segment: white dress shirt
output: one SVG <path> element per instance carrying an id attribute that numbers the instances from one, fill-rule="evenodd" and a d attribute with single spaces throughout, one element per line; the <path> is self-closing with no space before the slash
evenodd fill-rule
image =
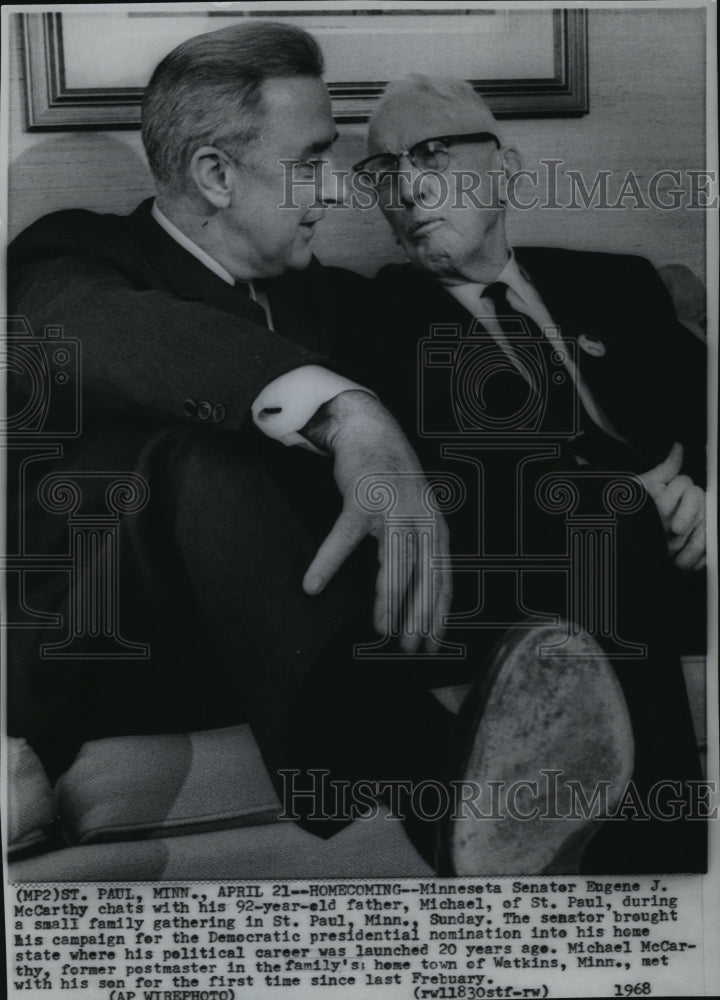
<path id="1" fill-rule="evenodd" d="M 306 365 L 286 373 L 269 383 L 256 398 L 251 407 L 254 424 L 266 435 L 278 440 L 287 446 L 299 445 L 313 451 L 319 451 L 299 432 L 322 405 L 344 391 L 358 389 L 373 394 L 362 386 L 336 373 L 317 365 Z M 171 238 L 230 286 L 236 283 L 231 273 L 170 221 L 154 201 L 151 215 Z M 251 298 L 264 309 L 269 329 L 274 330 L 269 301 L 265 293 L 255 289 L 253 282 L 248 281 Z"/>

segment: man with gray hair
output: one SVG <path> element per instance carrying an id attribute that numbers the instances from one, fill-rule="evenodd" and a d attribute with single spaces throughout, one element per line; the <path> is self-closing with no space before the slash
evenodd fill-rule
<path id="1" fill-rule="evenodd" d="M 477 629 L 475 648 L 489 647 L 504 622 L 560 613 L 601 637 L 627 698 L 636 744 L 635 781 L 646 804 L 658 782 L 673 782 L 687 804 L 700 774 L 680 664 L 674 650 L 679 577 L 694 573 L 700 585 L 705 561 L 705 470 L 704 359 L 700 344 L 677 322 L 665 289 L 648 262 L 637 257 L 509 245 L 505 221 L 521 163 L 517 150 L 505 142 L 490 108 L 468 82 L 417 74 L 390 84 L 370 119 L 367 157 L 354 168 L 365 186 L 373 185 L 386 218 L 410 263 L 382 268 L 375 280 L 377 318 L 364 353 L 383 352 L 383 368 L 363 375 L 392 406 L 427 469 L 448 468 L 464 478 L 469 500 L 450 521 L 452 549 L 460 567 L 451 621 Z M 679 865 L 703 866 L 702 834 L 689 823 L 666 823 L 657 822 L 620 831 L 615 824 L 591 846 L 588 862 L 628 871 L 668 871 Z M 583 581 L 552 568 L 567 550 L 565 518 L 552 517 L 552 481 L 576 499 L 571 515 L 614 517 L 613 567 L 597 552 Z M 632 511 L 606 509 L 613 479 L 628 491 L 644 486 Z"/>
<path id="2" fill-rule="evenodd" d="M 538 660 L 536 634 L 508 636 L 488 671 L 495 685 L 477 687 L 477 697 L 488 707 L 478 737 L 474 718 L 458 725 L 418 679 L 420 668 L 354 659 L 353 646 L 376 630 L 392 642 L 392 657 L 435 654 L 449 603 L 447 529 L 441 516 L 433 517 L 433 571 L 427 573 L 427 481 L 406 436 L 373 392 L 338 372 L 331 358 L 346 329 L 349 307 L 367 294 L 367 283 L 351 273 L 322 269 L 308 246 L 324 210 L 311 186 L 295 205 L 285 206 L 285 162 L 310 176 L 336 138 L 319 50 L 309 34 L 284 25 L 251 21 L 186 41 L 161 62 L 150 81 L 143 104 L 143 135 L 158 194 L 126 218 L 71 210 L 38 221 L 14 242 L 10 260 L 12 306 L 37 328 L 57 324 L 82 343 L 84 427 L 53 464 L 58 473 L 83 477 L 86 510 L 103 509 L 105 484 L 97 469 L 130 469 L 151 488 L 146 508 L 120 520 L 120 619 L 111 623 L 121 643 L 149 644 L 148 660 L 117 657 L 97 664 L 96 634 L 75 637 L 76 649 L 59 670 L 38 655 L 38 631 L 18 630 L 11 656 L 11 727 L 30 740 L 54 774 L 68 763 L 80 742 L 101 736 L 229 725 L 243 716 L 250 722 L 272 778 L 282 788 L 281 770 L 325 770 L 340 781 L 447 782 L 452 774 L 491 780 L 501 767 L 527 780 L 539 745 L 553 748 L 554 759 L 586 788 L 602 778 L 627 779 L 631 754 L 622 697 L 600 650 L 586 635 L 571 637 L 572 670 L 563 659 Z M 535 871 L 560 862 L 571 867 L 594 827 L 588 817 L 571 817 L 561 825 L 531 823 L 513 813 L 497 838 L 489 824 L 455 825 L 444 841 L 446 871 Z M 67 523 L 42 507 L 37 488 L 49 465 L 41 462 L 27 472 L 24 517 L 47 551 L 62 551 Z M 68 620 L 76 598 L 63 573 L 40 573 L 25 597 L 35 609 Z M 402 533 L 386 532 L 385 512 L 359 500 L 364 476 L 389 478 Z M 507 716 L 517 725 L 533 716 L 536 728 L 509 748 L 504 743 Z M 413 832 L 427 857 L 434 858 L 432 825 Z M 370 565 L 362 540 L 369 535 L 379 543 L 380 571 Z M 591 712 L 582 707 L 581 692 L 590 693 Z M 87 563 L 110 555 L 89 551 Z"/>
<path id="3" fill-rule="evenodd" d="M 403 650 L 432 653 L 449 600 L 448 573 L 436 574 L 422 601 L 407 600 L 417 587 L 418 534 L 426 528 L 425 477 L 403 432 L 375 395 L 340 373 L 326 351 L 331 332 L 343 326 L 345 301 L 364 292 L 363 278 L 320 268 L 309 245 L 325 209 L 312 192 L 284 210 L 285 160 L 310 173 L 337 137 L 319 49 L 312 36 L 294 26 L 253 20 L 187 40 L 157 65 L 144 97 L 141 130 L 158 193 L 126 218 L 71 209 L 40 219 L 15 240 L 9 252 L 10 306 L 38 331 L 51 324 L 81 343 L 83 431 L 54 462 L 32 467 L 18 499 L 30 534 L 43 551 L 62 551 L 68 524 L 42 507 L 37 485 L 50 472 L 81 476 L 87 511 L 104 511 L 105 483 L 97 469 L 131 470 L 150 487 L 150 501 L 139 514 L 121 518 L 119 618 L 105 623 L 119 649 L 106 659 L 94 634 L 77 637 L 60 670 L 38 652 L 47 635 L 30 628 L 14 632 L 10 661 L 10 727 L 36 747 L 53 778 L 69 764 L 82 741 L 102 736 L 217 726 L 248 718 L 276 783 L 278 768 L 295 764 L 312 704 L 306 677 L 328 665 L 327 690 L 339 678 L 350 691 L 362 672 L 352 659 L 352 642 L 392 631 Z M 399 554 L 399 573 L 386 574 L 385 516 L 355 502 L 356 485 L 372 469 L 394 473 L 399 484 L 398 502 L 408 519 L 407 545 Z M 40 611 L 76 621 L 78 596 L 62 571 L 35 575 L 23 598 Z M 17 366 L 10 381 L 13 401 L 21 412 L 28 389 Z M 447 553 L 447 533 L 441 515 L 435 518 L 437 551 Z M 80 575 L 111 552 L 86 552 Z M 327 719 L 352 744 L 353 722 Z M 378 542 L 380 567 L 366 555 L 364 538 Z M 142 643 L 151 647 L 149 660 L 131 657 Z"/>

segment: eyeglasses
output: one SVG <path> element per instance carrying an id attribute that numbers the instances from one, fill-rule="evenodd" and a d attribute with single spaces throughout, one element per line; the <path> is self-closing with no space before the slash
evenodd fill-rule
<path id="1" fill-rule="evenodd" d="M 421 140 L 408 149 L 396 154 L 388 152 L 374 154 L 362 160 L 353 166 L 353 171 L 368 178 L 374 186 L 379 187 L 390 182 L 398 173 L 402 158 L 406 156 L 417 169 L 442 172 L 446 170 L 450 161 L 450 147 L 454 145 L 493 141 L 500 149 L 500 141 L 493 133 L 485 132 L 463 134 L 449 135 Z"/>

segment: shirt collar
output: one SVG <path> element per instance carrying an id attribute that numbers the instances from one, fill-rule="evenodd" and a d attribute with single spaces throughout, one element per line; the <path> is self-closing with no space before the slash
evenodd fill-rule
<path id="1" fill-rule="evenodd" d="M 152 216 L 171 238 L 229 285 L 235 285 L 235 279 L 226 269 L 203 249 L 190 239 L 164 215 L 154 200 L 151 212 Z"/>
<path id="2" fill-rule="evenodd" d="M 528 279 L 522 274 L 513 249 L 509 247 L 509 258 L 499 274 L 492 283 L 499 282 L 505 283 L 514 291 L 521 293 L 524 286 L 528 285 Z M 476 289 L 480 289 L 480 296 L 491 283 L 485 283 L 475 282 L 470 284 Z"/>
<path id="3" fill-rule="evenodd" d="M 496 281 L 505 283 L 512 289 L 516 291 L 520 291 L 523 285 L 527 285 L 527 279 L 522 275 L 513 249 L 511 247 L 510 252 L 510 256 L 505 266 L 497 277 Z"/>
<path id="4" fill-rule="evenodd" d="M 464 284 L 444 285 L 447 292 L 474 315 L 485 315 L 494 316 L 494 308 L 489 300 L 483 297 L 483 293 L 490 283 L 471 282 Z M 522 272 L 514 252 L 510 247 L 510 257 L 496 278 L 494 282 L 503 282 L 524 300 L 528 298 L 528 294 L 532 286 L 529 280 Z"/>

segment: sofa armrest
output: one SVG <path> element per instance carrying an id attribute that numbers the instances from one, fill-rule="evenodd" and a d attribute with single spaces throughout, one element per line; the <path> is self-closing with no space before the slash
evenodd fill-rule
<path id="1" fill-rule="evenodd" d="M 249 726 L 238 726 L 192 733 L 107 738 L 86 743 L 70 768 L 58 781 L 57 789 L 63 828 L 69 843 L 84 844 L 177 836 L 275 821 L 281 808 Z"/>
<path id="2" fill-rule="evenodd" d="M 7 736 L 8 769 L 8 852 L 11 857 L 44 848 L 50 839 L 56 818 L 55 794 L 39 759 L 27 742 L 22 738 Z"/>

